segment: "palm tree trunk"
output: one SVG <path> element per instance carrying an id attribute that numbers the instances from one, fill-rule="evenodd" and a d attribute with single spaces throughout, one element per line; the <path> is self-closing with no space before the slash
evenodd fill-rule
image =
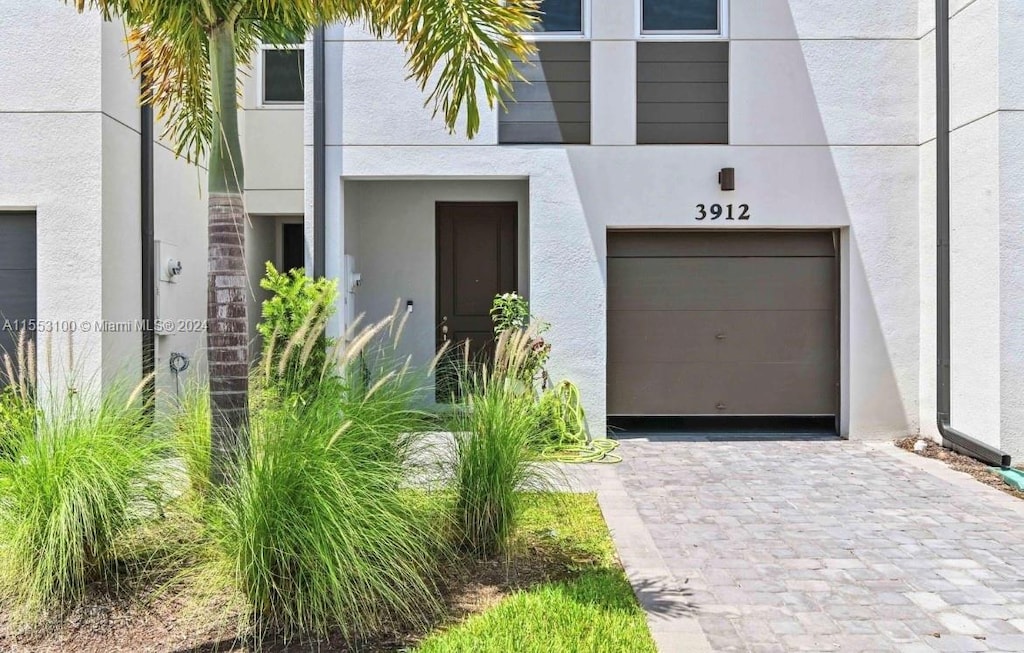
<path id="1" fill-rule="evenodd" d="M 207 349 L 211 406 L 211 431 L 212 443 L 211 478 L 216 485 L 230 482 L 240 459 L 247 449 L 246 432 L 247 427 L 249 366 L 248 360 L 247 278 L 244 259 L 245 211 L 243 194 L 244 182 L 238 123 L 234 24 L 224 21 L 211 30 L 209 52 L 211 66 L 215 132 L 212 141 L 208 172 L 209 220 L 207 335 Z"/>

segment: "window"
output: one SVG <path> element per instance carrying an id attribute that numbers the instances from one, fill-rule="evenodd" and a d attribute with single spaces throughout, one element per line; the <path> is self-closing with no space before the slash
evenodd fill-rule
<path id="1" fill-rule="evenodd" d="M 534 31 L 538 33 L 557 35 L 562 34 L 569 34 L 582 35 L 584 31 L 584 0 L 542 0 L 539 7 L 541 14 L 539 21 L 534 27 Z"/>
<path id="2" fill-rule="evenodd" d="M 304 99 L 304 51 L 301 44 L 281 46 L 264 45 L 262 49 L 262 103 L 267 104 L 289 104 L 302 103 Z"/>
<path id="3" fill-rule="evenodd" d="M 723 26 L 725 13 L 724 8 L 725 0 L 641 0 L 641 29 L 643 34 L 676 33 L 709 34 L 724 34 Z"/>

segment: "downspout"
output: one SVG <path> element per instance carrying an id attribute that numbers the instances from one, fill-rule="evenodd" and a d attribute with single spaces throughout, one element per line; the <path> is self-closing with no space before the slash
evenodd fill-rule
<path id="1" fill-rule="evenodd" d="M 326 218 L 325 214 L 326 198 L 326 172 L 325 168 L 326 150 L 325 77 L 325 28 L 321 25 L 315 29 L 313 41 L 313 224 L 313 278 L 321 278 L 326 276 Z"/>
<path id="2" fill-rule="evenodd" d="M 140 107 L 140 189 L 141 203 L 140 210 L 141 294 L 141 310 L 142 324 L 141 333 L 142 373 L 144 381 L 143 394 L 147 412 L 153 413 L 156 388 L 155 369 L 156 356 L 155 343 L 156 299 L 154 224 L 154 122 L 152 105 L 144 101 Z"/>
<path id="3" fill-rule="evenodd" d="M 937 221 L 936 225 L 937 253 L 937 426 L 945 447 L 994 466 L 1009 467 L 1012 458 L 1004 452 L 954 429 L 951 425 L 951 349 L 950 326 L 950 57 L 949 0 L 936 0 L 936 15 L 937 161 Z"/>

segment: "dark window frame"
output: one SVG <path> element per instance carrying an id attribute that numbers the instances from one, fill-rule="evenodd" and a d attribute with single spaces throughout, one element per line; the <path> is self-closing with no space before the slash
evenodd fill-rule
<path id="1" fill-rule="evenodd" d="M 260 93 L 259 104 L 263 107 L 293 107 L 304 104 L 304 96 L 296 99 L 270 99 L 268 95 L 267 82 L 267 53 L 282 51 L 295 51 L 299 53 L 299 57 L 304 69 L 305 48 L 303 43 L 282 45 L 261 44 L 259 52 L 259 89 Z M 303 79 L 302 84 L 304 89 L 304 72 L 301 76 Z"/>
<path id="2" fill-rule="evenodd" d="M 639 39 L 656 39 L 660 38 L 677 40 L 686 39 L 710 40 L 727 39 L 729 31 L 729 0 L 717 0 L 718 6 L 718 21 L 717 29 L 709 30 L 651 29 L 645 29 L 644 20 L 644 6 L 645 0 L 636 0 L 636 14 L 638 35 Z"/>
<path id="3" fill-rule="evenodd" d="M 561 40 L 588 39 L 590 36 L 590 27 L 591 5 L 594 0 L 578 0 L 580 7 L 580 21 L 581 29 L 578 31 L 558 31 L 536 30 L 531 31 L 526 34 L 527 38 L 533 40 Z M 540 11 L 543 11 L 543 0 L 540 1 Z"/>

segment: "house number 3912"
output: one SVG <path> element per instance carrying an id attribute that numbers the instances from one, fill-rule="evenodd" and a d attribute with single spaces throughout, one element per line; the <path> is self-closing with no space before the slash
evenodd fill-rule
<path id="1" fill-rule="evenodd" d="M 697 213 L 694 219 L 698 221 L 723 219 L 726 220 L 750 220 L 750 207 L 746 204 L 741 204 L 737 205 L 731 204 L 724 205 L 718 204 L 698 204 L 696 207 Z"/>

